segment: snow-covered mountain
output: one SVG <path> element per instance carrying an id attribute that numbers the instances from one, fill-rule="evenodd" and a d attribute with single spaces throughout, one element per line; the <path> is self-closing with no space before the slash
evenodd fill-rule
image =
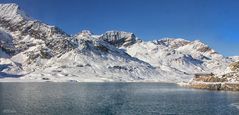
<path id="1" fill-rule="evenodd" d="M 162 70 L 163 68 L 162 67 L 167 67 L 168 71 L 172 71 L 172 69 L 175 69 L 189 74 L 202 73 L 209 73 L 213 72 L 218 73 L 225 69 L 227 67 L 228 63 L 232 62 L 233 60 L 227 58 L 216 52 L 208 46 L 201 42 L 197 40 L 191 42 L 183 39 L 179 39 L 165 38 L 165 39 L 153 41 L 146 42 L 142 41 L 136 43 L 128 47 L 121 47 L 126 50 L 126 52 L 134 57 L 135 57 L 151 64 L 157 67 L 161 67 Z"/>
<path id="2" fill-rule="evenodd" d="M 40 80 L 45 79 L 59 81 L 73 80 L 80 81 L 124 81 L 147 80 L 151 80 L 166 81 L 154 67 L 149 64 L 131 56 L 105 41 L 100 39 L 95 39 L 96 36 L 92 35 L 89 31 L 84 31 L 79 34 L 74 36 L 70 36 L 56 27 L 46 24 L 27 16 L 16 4 L 0 4 L 1 50 L 1 76 L 4 77 L 13 75 L 23 75 L 22 79 L 33 79 Z M 16 68 L 21 71 L 13 72 Z"/>
<path id="3" fill-rule="evenodd" d="M 210 47 L 199 41 L 189 41 L 182 39 L 165 38 L 160 40 L 150 41 L 146 42 L 137 38 L 135 34 L 129 32 L 117 31 L 108 31 L 101 35 L 94 35 L 91 31 L 85 30 L 73 36 L 69 35 L 57 27 L 46 24 L 30 17 L 20 9 L 19 5 L 13 4 L 0 4 L 0 77 L 4 77 L 5 80 L 9 77 L 19 77 L 20 80 L 40 80 L 63 81 L 148 81 L 175 82 L 188 81 L 193 77 L 195 73 L 210 73 L 223 74 L 223 72 L 231 62 L 237 61 L 238 57 L 225 57 L 211 49 Z"/>

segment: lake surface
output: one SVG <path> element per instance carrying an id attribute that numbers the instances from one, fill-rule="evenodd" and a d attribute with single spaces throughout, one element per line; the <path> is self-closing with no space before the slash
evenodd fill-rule
<path id="1" fill-rule="evenodd" d="M 90 114 L 102 114 L 137 115 L 154 114 L 173 115 L 189 114 L 198 115 L 231 115 L 229 114 L 235 115 L 239 113 L 239 92 L 231 92 L 200 90 L 185 88 L 180 87 L 174 84 L 158 83 L 53 83 L 47 82 L 45 83 L 0 83 L 0 114 L 18 114 L 16 115 L 27 114 L 33 115 L 42 114 L 50 114 L 59 115 L 63 114 L 67 115 Z"/>

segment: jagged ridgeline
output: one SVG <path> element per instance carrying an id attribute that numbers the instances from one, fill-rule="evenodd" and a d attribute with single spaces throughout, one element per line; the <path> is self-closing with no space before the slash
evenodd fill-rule
<path id="1" fill-rule="evenodd" d="M 23 75 L 19 79 L 32 80 L 70 81 L 133 81 L 176 82 L 189 81 L 196 73 L 204 73 L 225 74 L 224 70 L 228 67 L 230 63 L 234 62 L 239 59 L 236 57 L 225 57 L 211 48 L 207 45 L 198 40 L 190 41 L 179 38 L 165 38 L 160 40 L 148 41 L 147 42 L 140 39 L 134 34 L 130 32 L 118 31 L 108 31 L 105 33 L 97 36 L 88 30 L 84 30 L 73 36 L 69 35 L 57 27 L 46 24 L 30 17 L 20 9 L 20 7 L 16 4 L 0 4 L 0 72 L 1 70 L 0 77 L 7 77 L 13 75 Z"/>
<path id="2" fill-rule="evenodd" d="M 83 36 L 70 36 L 57 27 L 46 24 L 32 18 L 28 16 L 22 11 L 18 5 L 14 4 L 0 4 L 0 10 L 1 44 L 1 55 L 5 57 L 1 57 L 1 65 L 2 77 L 11 74 L 19 74 L 24 75 L 23 79 L 50 80 L 71 80 L 84 81 L 82 80 L 95 81 L 118 81 L 125 80 L 123 81 L 141 80 L 150 78 L 154 75 L 159 73 L 151 65 L 136 58 L 132 57 L 122 50 L 115 47 L 113 43 L 116 43 L 120 45 L 128 39 L 130 39 L 126 32 L 124 32 L 125 36 L 121 32 L 114 34 L 117 36 L 111 36 L 111 40 L 101 39 L 104 35 L 100 36 L 82 35 L 87 33 L 85 32 L 79 33 Z M 132 35 L 132 39 L 136 39 Z"/>

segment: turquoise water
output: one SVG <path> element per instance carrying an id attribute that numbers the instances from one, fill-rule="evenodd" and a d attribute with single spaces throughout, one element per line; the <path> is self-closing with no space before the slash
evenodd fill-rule
<path id="1" fill-rule="evenodd" d="M 184 114 L 197 115 L 235 115 L 239 113 L 239 92 L 231 92 L 200 90 L 184 88 L 178 86 L 174 84 L 156 83 L 52 83 L 48 82 L 46 83 L 0 83 L 0 114 L 17 114 L 15 115 L 28 114 L 32 115 L 41 114 L 50 114 L 59 115 L 63 114 L 67 115 L 90 114 L 105 114 L 112 115 L 110 114 L 128 115 L 163 114 L 180 115 Z"/>

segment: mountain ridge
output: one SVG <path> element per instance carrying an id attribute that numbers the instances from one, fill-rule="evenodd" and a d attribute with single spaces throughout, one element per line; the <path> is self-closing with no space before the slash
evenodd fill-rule
<path id="1" fill-rule="evenodd" d="M 207 45 L 199 41 L 190 41 L 179 38 L 166 38 L 147 42 L 139 39 L 134 33 L 121 31 L 108 31 L 100 35 L 96 35 L 86 29 L 73 36 L 69 35 L 65 32 L 55 26 L 51 26 L 34 19 L 26 15 L 17 4 L 0 4 L 0 38 L 1 36 L 0 43 L 0 77 L 7 78 L 5 74 L 12 75 L 23 75 L 17 79 L 25 80 L 34 80 L 69 81 L 77 81 L 81 82 L 96 81 L 117 81 L 132 82 L 136 81 L 167 82 L 186 82 L 193 78 L 194 74 L 199 73 L 207 73 L 224 74 L 223 70 L 227 68 L 229 64 L 235 61 L 238 57 L 225 57 L 215 51 Z"/>

